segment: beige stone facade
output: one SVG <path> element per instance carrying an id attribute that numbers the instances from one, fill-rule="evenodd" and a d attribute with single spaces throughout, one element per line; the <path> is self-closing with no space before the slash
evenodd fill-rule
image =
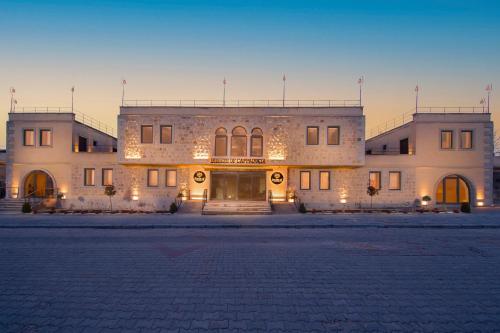
<path id="1" fill-rule="evenodd" d="M 45 173 L 53 188 L 51 195 L 61 194 L 63 205 L 69 209 L 107 209 L 110 199 L 104 195 L 105 181 L 104 172 L 111 172 L 112 182 L 117 192 L 112 201 L 116 209 L 168 210 L 178 196 L 186 200 L 243 200 L 260 200 L 289 201 L 296 197 L 310 209 L 330 209 L 366 207 L 372 204 L 376 207 L 408 207 L 428 195 L 434 205 L 453 203 L 440 202 L 440 184 L 444 184 L 449 198 L 452 185 L 466 182 L 468 189 L 467 199 L 474 205 L 490 205 L 493 201 L 493 125 L 488 114 L 416 114 L 409 123 L 365 141 L 365 120 L 362 107 L 121 107 L 118 123 L 118 139 L 77 121 L 72 113 L 10 113 L 7 125 L 6 188 L 8 197 L 23 198 L 31 188 L 26 185 L 31 180 L 36 187 Z M 366 194 L 371 172 L 380 176 L 379 193 L 372 199 Z M 216 132 L 219 128 L 225 131 L 226 154 L 216 154 Z M 450 149 L 442 149 L 442 131 L 450 132 L 455 144 Z M 41 129 L 51 129 L 51 145 L 40 146 Z M 35 141 L 33 145 L 26 145 L 26 131 L 33 130 Z M 246 133 L 233 141 L 234 128 Z M 464 138 L 472 140 L 471 147 L 462 148 Z M 263 134 L 254 141 L 251 133 Z M 234 149 L 246 152 L 233 156 Z M 33 171 L 40 172 L 33 180 Z"/>

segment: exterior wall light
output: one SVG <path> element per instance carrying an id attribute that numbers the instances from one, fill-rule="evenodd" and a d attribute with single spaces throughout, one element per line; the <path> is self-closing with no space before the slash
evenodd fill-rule
<path id="1" fill-rule="evenodd" d="M 346 204 L 347 203 L 347 199 L 343 198 L 341 199 L 340 200 L 341 205 L 342 204 Z"/>
<path id="2" fill-rule="evenodd" d="M 428 206 L 430 201 L 432 200 L 430 196 L 426 195 L 425 194 L 422 198 L 422 205 L 424 206 Z"/>
<path id="3" fill-rule="evenodd" d="M 484 206 L 484 202 L 482 201 L 477 201 L 477 206 L 482 207 Z"/>

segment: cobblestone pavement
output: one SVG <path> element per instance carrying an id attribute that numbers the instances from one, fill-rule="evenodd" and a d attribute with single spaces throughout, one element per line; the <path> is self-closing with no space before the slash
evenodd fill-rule
<path id="1" fill-rule="evenodd" d="M 215 227 L 257 227 L 261 226 L 298 227 L 314 226 L 319 227 L 333 226 L 348 227 L 399 227 L 403 226 L 416 227 L 437 227 L 441 226 L 450 227 L 479 227 L 500 228 L 500 207 L 479 209 L 473 214 L 440 213 L 410 214 L 397 213 L 351 214 L 300 214 L 257 216 L 202 216 L 198 214 L 98 214 L 73 214 L 69 215 L 59 214 L 22 214 L 0 215 L 0 228 L 11 227 L 128 227 Z"/>
<path id="2" fill-rule="evenodd" d="M 500 332 L 500 229 L 365 229 L 188 229 L 108 230 L 86 229 L 0 229 L 0 332 L 311 332 L 360 331 L 385 332 L 394 331 L 437 332 Z"/>

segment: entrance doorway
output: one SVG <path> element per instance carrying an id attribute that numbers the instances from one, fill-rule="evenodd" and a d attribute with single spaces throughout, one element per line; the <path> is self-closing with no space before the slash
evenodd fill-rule
<path id="1" fill-rule="evenodd" d="M 210 196 L 211 200 L 229 200 L 252 201 L 266 201 L 266 172 L 220 172 L 211 172 L 211 181 Z"/>
<path id="2" fill-rule="evenodd" d="M 52 197 L 54 194 L 54 187 L 52 179 L 46 172 L 40 170 L 36 170 L 29 173 L 25 180 L 24 185 L 24 197 L 30 197 L 43 198 Z"/>

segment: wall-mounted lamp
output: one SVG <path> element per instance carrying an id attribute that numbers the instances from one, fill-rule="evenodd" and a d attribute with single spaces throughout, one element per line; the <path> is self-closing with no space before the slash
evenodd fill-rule
<path id="1" fill-rule="evenodd" d="M 340 201 L 341 204 L 346 204 L 347 203 L 347 199 L 343 198 L 341 198 Z"/>
<path id="2" fill-rule="evenodd" d="M 482 207 L 484 206 L 484 202 L 482 201 L 477 201 L 477 206 Z"/>

